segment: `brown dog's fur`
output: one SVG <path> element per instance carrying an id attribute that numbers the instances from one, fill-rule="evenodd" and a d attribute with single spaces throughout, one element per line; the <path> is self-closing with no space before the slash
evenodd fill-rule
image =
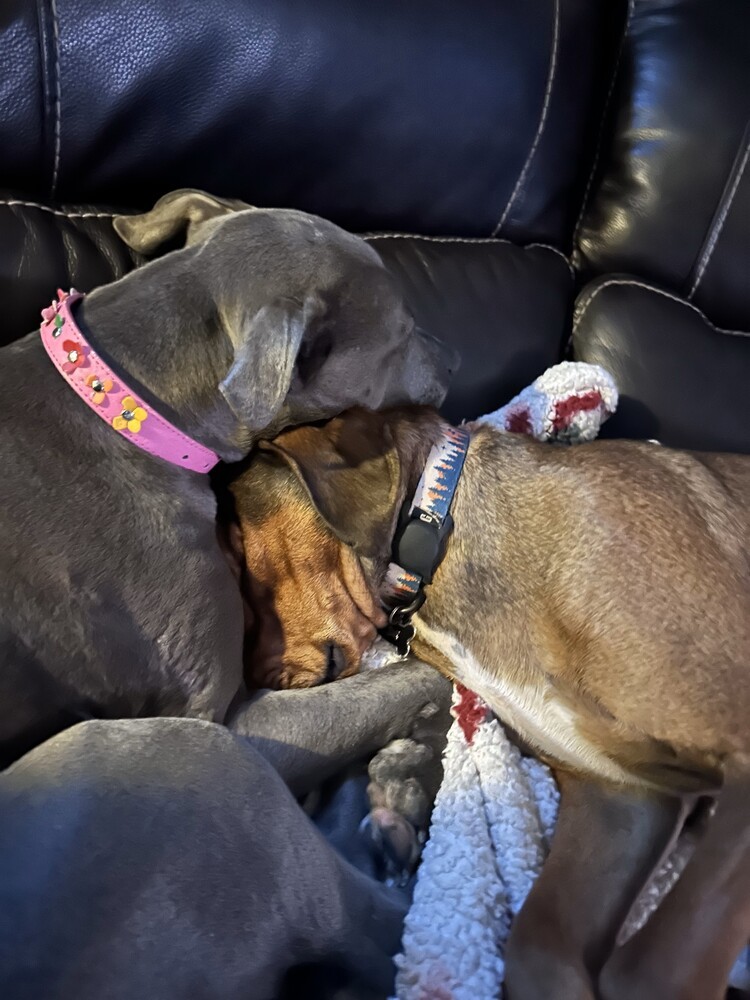
<path id="1" fill-rule="evenodd" d="M 713 793 L 726 782 L 744 784 L 750 744 L 750 561 L 750 457 L 688 453 L 636 442 L 599 442 L 570 449 L 546 445 L 477 425 L 454 502 L 455 531 L 418 619 L 418 653 L 485 697 L 500 717 L 551 763 L 627 788 L 676 795 Z M 303 427 L 284 433 L 270 446 L 291 468 L 334 535 L 307 528 L 290 548 L 289 514 L 268 513 L 254 526 L 264 538 L 262 550 L 277 567 L 272 571 L 247 548 L 251 572 L 284 583 L 273 596 L 274 612 L 285 633 L 283 659 L 311 678 L 325 672 L 322 644 L 341 641 L 342 621 L 348 624 L 346 672 L 356 669 L 358 644 L 366 634 L 361 618 L 376 624 L 370 609 L 343 582 L 334 550 L 355 552 L 373 597 L 379 598 L 400 506 L 412 494 L 440 424 L 433 410 L 412 408 L 377 414 L 355 410 L 320 427 Z M 268 464 L 283 483 L 276 497 L 294 496 L 295 518 L 305 516 L 286 472 Z M 725 955 L 750 929 L 750 905 L 746 905 Z M 234 487 L 237 496 L 254 492 L 253 471 Z M 320 590 L 349 595 L 331 605 L 329 618 Z M 294 644 L 294 637 L 314 634 L 318 648 Z"/>
<path id="2" fill-rule="evenodd" d="M 387 619 L 365 581 L 358 559 L 350 548 L 339 543 L 321 520 L 296 476 L 280 458 L 265 453 L 256 458 L 251 470 L 232 485 L 238 522 L 230 528 L 232 549 L 245 568 L 241 587 L 251 610 L 246 645 L 251 654 L 248 670 L 252 685 L 263 688 L 304 688 L 356 673 L 361 657 Z"/>

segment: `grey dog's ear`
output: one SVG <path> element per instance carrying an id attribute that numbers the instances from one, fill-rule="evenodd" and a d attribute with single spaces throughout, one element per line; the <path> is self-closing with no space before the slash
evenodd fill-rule
<path id="1" fill-rule="evenodd" d="M 270 442 L 262 442 L 261 447 L 281 455 L 294 471 L 306 489 L 317 511 L 335 534 L 361 556 L 374 557 L 382 555 L 383 543 L 389 544 L 398 514 L 403 493 L 401 463 L 387 417 L 382 414 L 356 407 L 322 426 L 303 426 L 287 430 Z"/>
<path id="2" fill-rule="evenodd" d="M 133 249 L 141 253 L 150 254 L 166 241 L 186 231 L 186 246 L 198 240 L 198 230 L 202 223 L 217 217 L 248 209 L 252 207 L 240 201 L 217 198 L 201 191 L 189 189 L 181 189 L 163 196 L 149 212 L 130 216 L 115 216 L 113 226 L 120 237 Z"/>
<path id="3" fill-rule="evenodd" d="M 234 361 L 218 387 L 242 426 L 254 431 L 261 431 L 272 423 L 289 391 L 300 346 L 313 316 L 317 315 L 320 305 L 318 298 L 311 295 L 304 304 L 290 298 L 280 298 L 264 306 L 250 317 L 225 317 L 227 332 L 234 345 Z"/>

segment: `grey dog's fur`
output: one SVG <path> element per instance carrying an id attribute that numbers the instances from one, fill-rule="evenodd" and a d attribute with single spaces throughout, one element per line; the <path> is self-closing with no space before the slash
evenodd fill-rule
<path id="1" fill-rule="evenodd" d="M 329 931 L 307 925 L 317 891 L 303 869 L 318 849 L 291 794 L 281 795 L 255 750 L 269 760 L 294 791 L 302 792 L 340 767 L 410 733 L 422 708 L 447 699 L 447 683 L 425 664 L 397 667 L 305 692 L 265 692 L 243 703 L 243 611 L 237 585 L 216 539 L 216 502 L 208 478 L 157 460 L 118 436 L 83 405 L 50 364 L 37 333 L 3 349 L 0 367 L 0 447 L 4 462 L 0 490 L 0 582 L 0 767 L 80 719 L 174 715 L 224 723 L 248 742 L 248 781 L 255 773 L 266 820 L 249 823 L 243 877 L 261 902 L 273 897 L 284 914 L 282 941 L 278 922 L 255 919 L 247 930 L 244 983 L 259 984 L 254 996 L 271 996 L 285 969 L 308 959 L 338 961 L 383 985 L 392 973 L 389 956 L 398 943 L 403 909 L 379 886 L 329 858 L 331 902 L 341 923 Z M 382 264 L 366 243 L 315 217 L 292 211 L 252 209 L 195 192 L 175 192 L 143 216 L 116 219 L 115 227 L 132 247 L 148 253 L 186 232 L 187 244 L 83 299 L 75 316 L 83 331 L 131 388 L 178 426 L 230 462 L 246 455 L 260 435 L 271 435 L 284 426 L 328 416 L 359 400 L 374 408 L 405 400 L 438 403 L 447 389 L 448 363 L 441 346 L 416 329 Z M 150 917 L 159 947 L 139 954 L 140 977 L 163 986 L 160 997 L 183 995 L 173 973 L 182 933 L 166 900 L 155 900 Z M 49 950 L 35 983 L 45 996 L 90 937 L 86 891 L 73 876 L 65 911 L 65 952 Z M 22 966 L 42 934 L 47 884 L 23 894 L 28 922 L 14 929 L 13 951 Z M 100 983 L 119 970 L 111 949 L 123 947 L 119 922 L 107 919 L 96 928 L 103 950 Z M 223 995 L 225 949 L 210 947 L 200 968 L 208 996 Z M 237 911 L 217 906 L 196 930 L 203 943 L 228 933 Z M 104 830 L 117 827 L 120 790 L 106 785 L 94 794 Z M 148 811 L 127 791 L 122 823 L 139 823 L 160 838 Z M 112 914 L 118 885 L 88 860 L 86 864 Z M 145 863 L 144 877 L 182 879 L 183 866 Z M 49 874 L 57 848 L 46 841 L 36 847 L 35 860 Z M 191 899 L 212 891 L 211 881 L 192 872 Z M 75 763 L 60 774 L 60 804 L 70 792 Z M 372 920 L 381 926 L 369 952 L 362 946 Z M 121 859 L 132 878 L 140 847 Z M 11 797 L 4 814 L 10 824 L 22 800 Z M 213 851 L 209 835 L 197 838 L 203 851 Z M 153 752 L 159 754 L 161 728 L 155 726 Z M 228 858 L 221 885 L 233 882 Z"/>
<path id="2" fill-rule="evenodd" d="M 242 690 L 243 615 L 237 588 L 215 538 L 215 502 L 208 478 L 170 465 L 139 450 L 90 413 L 53 368 L 36 333 L 2 350 L 0 369 L 0 448 L 3 458 L 0 510 L 2 605 L 0 612 L 0 763 L 6 763 L 65 726 L 89 717 L 186 716 L 221 722 Z M 284 426 L 326 417 L 357 400 L 375 408 L 404 399 L 436 402 L 443 397 L 449 373 L 441 347 L 417 330 L 382 263 L 367 244 L 330 223 L 296 211 L 244 209 L 197 192 L 175 192 L 143 216 L 117 219 L 115 226 L 134 248 L 148 252 L 187 229 L 187 245 L 96 291 L 79 303 L 76 316 L 83 330 L 127 383 L 177 426 L 230 461 L 243 457 L 258 438 Z"/>
<path id="3" fill-rule="evenodd" d="M 0 776 L 0 994 L 9 1000 L 183 1000 L 200 997 L 204 1000 L 374 1000 L 388 995 L 393 983 L 390 955 L 397 948 L 407 899 L 351 868 L 315 830 L 277 774 L 253 749 L 213 724 L 183 718 L 84 722 L 43 743 Z"/>

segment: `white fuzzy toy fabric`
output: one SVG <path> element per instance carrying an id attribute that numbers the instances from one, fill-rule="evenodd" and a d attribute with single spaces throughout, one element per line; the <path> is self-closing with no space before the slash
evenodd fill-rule
<path id="1" fill-rule="evenodd" d="M 412 907 L 407 917 L 396 982 L 397 1000 L 500 1000 L 505 969 L 503 954 L 513 916 L 519 911 L 545 859 L 556 820 L 559 792 L 549 769 L 536 760 L 523 756 L 481 699 L 466 690 L 456 688 L 453 699 L 455 720 L 450 730 L 444 758 L 444 778 L 436 799 L 429 837 L 418 874 Z M 611 376 L 601 367 L 579 363 L 563 363 L 548 370 L 508 405 L 481 420 L 503 431 L 529 433 L 541 440 L 559 439 L 572 443 L 595 438 L 602 423 L 617 407 L 617 391 Z M 628 922 L 627 933 L 633 933 L 645 920 L 671 886 L 689 857 L 690 845 L 681 841 L 642 897 Z M 392 646 L 378 644 L 368 659 L 371 666 L 397 658 Z M 733 971 L 732 985 L 750 986 L 747 963 L 744 955 Z"/>
<path id="2" fill-rule="evenodd" d="M 540 441 L 554 440 L 560 442 L 573 443 L 594 440 L 602 424 L 615 411 L 618 401 L 618 392 L 612 376 L 600 366 L 576 362 L 563 362 L 547 370 L 510 402 L 498 410 L 479 419 L 501 431 L 527 434 Z"/>

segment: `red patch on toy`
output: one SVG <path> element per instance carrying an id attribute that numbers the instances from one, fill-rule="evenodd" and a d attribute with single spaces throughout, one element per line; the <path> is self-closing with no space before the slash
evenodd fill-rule
<path id="1" fill-rule="evenodd" d="M 479 726 L 488 718 L 490 711 L 485 702 L 475 693 L 457 683 L 455 687 L 459 695 L 459 701 L 452 711 L 463 733 L 468 745 L 472 744 L 474 737 Z"/>
<path id="2" fill-rule="evenodd" d="M 522 409 L 514 412 L 509 415 L 506 424 L 508 432 L 512 433 L 531 434 L 531 425 L 528 410 Z"/>
<path id="3" fill-rule="evenodd" d="M 571 396 L 556 403 L 553 419 L 553 429 L 558 431 L 568 426 L 576 414 L 597 409 L 603 403 L 601 395 L 598 391 L 592 390 L 583 394 Z"/>

